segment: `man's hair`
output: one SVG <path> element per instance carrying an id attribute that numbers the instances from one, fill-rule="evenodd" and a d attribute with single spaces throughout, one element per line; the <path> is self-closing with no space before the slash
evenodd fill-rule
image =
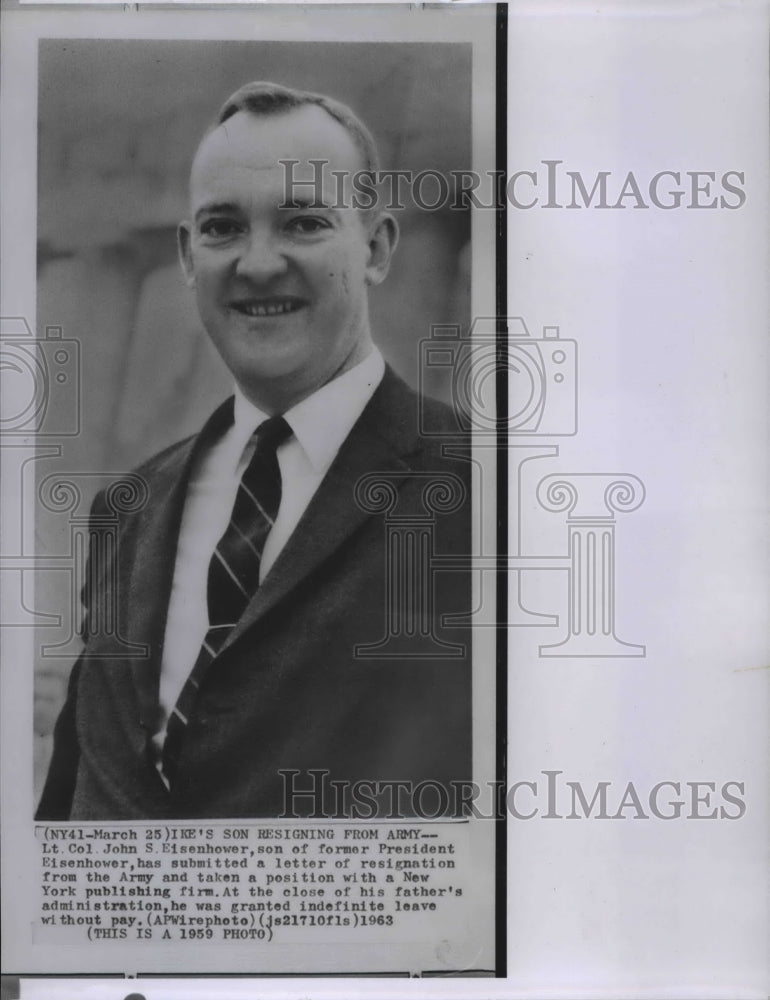
<path id="1" fill-rule="evenodd" d="M 220 110 L 213 128 L 219 126 L 240 111 L 259 116 L 271 116 L 305 106 L 318 106 L 343 126 L 351 137 L 362 157 L 364 170 L 375 172 L 379 170 L 379 157 L 375 141 L 370 132 L 348 106 L 324 95 L 294 89 L 266 81 L 247 83 L 230 96 Z"/>

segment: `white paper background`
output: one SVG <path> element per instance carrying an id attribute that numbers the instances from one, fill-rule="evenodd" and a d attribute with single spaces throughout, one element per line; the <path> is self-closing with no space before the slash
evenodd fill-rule
<path id="1" fill-rule="evenodd" d="M 589 185 L 598 170 L 612 171 L 608 189 L 617 191 L 631 169 L 643 188 L 658 170 L 745 171 L 746 204 L 739 210 L 543 209 L 511 212 L 511 307 L 535 329 L 551 323 L 579 342 L 579 434 L 562 440 L 559 460 L 541 462 L 543 472 L 632 472 L 644 482 L 648 496 L 638 511 L 617 516 L 617 621 L 619 638 L 648 646 L 645 659 L 538 659 L 537 645 L 560 640 L 553 629 L 517 629 L 512 636 L 510 779 L 536 779 L 543 769 L 563 769 L 563 779 L 584 782 L 588 796 L 598 780 L 635 784 L 643 797 L 657 781 L 745 781 L 746 814 L 741 820 L 534 820 L 511 824 L 510 974 L 517 989 L 531 996 L 765 996 L 768 982 L 767 700 L 770 587 L 768 547 L 767 130 L 767 16 L 762 5 L 673 4 L 663 5 L 524 7 L 511 20 L 509 171 L 537 168 L 542 159 L 562 159 L 561 170 L 580 170 Z M 552 576 L 540 584 L 545 611 L 557 593 Z M 562 528 L 557 543 L 566 546 L 564 515 L 545 514 Z"/>

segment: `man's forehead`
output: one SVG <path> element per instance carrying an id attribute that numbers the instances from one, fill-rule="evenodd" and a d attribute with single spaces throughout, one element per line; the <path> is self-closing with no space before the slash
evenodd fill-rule
<path id="1" fill-rule="evenodd" d="M 328 170 L 337 169 L 353 172 L 362 168 L 362 156 L 345 127 L 319 106 L 307 105 L 267 115 L 259 115 L 241 110 L 217 127 L 204 138 L 195 156 L 191 173 L 191 184 L 208 179 L 225 167 L 258 171 L 280 168 L 283 160 L 299 161 L 295 173 L 312 170 L 310 160 L 328 161 Z"/>

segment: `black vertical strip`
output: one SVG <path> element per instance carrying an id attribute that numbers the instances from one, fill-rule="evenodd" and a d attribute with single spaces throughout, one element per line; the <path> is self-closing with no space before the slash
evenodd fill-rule
<path id="1" fill-rule="evenodd" d="M 506 184 L 498 186 L 496 209 L 496 401 L 497 435 L 496 499 L 498 570 L 496 576 L 496 613 L 498 623 L 507 622 L 508 581 L 506 568 L 508 548 L 507 488 L 508 478 L 508 435 L 507 322 L 507 220 L 505 194 Z M 495 856 L 495 975 L 502 978 L 507 976 L 507 812 L 505 794 L 499 799 L 503 804 L 496 819 Z M 498 3 L 496 9 L 496 136 L 495 165 L 499 177 L 507 178 L 507 40 L 508 20 L 506 3 Z M 496 751 L 498 788 L 507 788 L 507 625 L 499 624 L 496 633 Z"/>

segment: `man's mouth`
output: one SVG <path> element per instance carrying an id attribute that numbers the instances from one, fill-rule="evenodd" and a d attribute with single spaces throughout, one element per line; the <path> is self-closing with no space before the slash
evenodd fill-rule
<path id="1" fill-rule="evenodd" d="M 270 297 L 272 298 L 240 300 L 232 303 L 231 307 L 238 312 L 251 318 L 279 316 L 292 313 L 300 309 L 304 304 L 302 300 L 297 298 L 290 298 Z"/>

